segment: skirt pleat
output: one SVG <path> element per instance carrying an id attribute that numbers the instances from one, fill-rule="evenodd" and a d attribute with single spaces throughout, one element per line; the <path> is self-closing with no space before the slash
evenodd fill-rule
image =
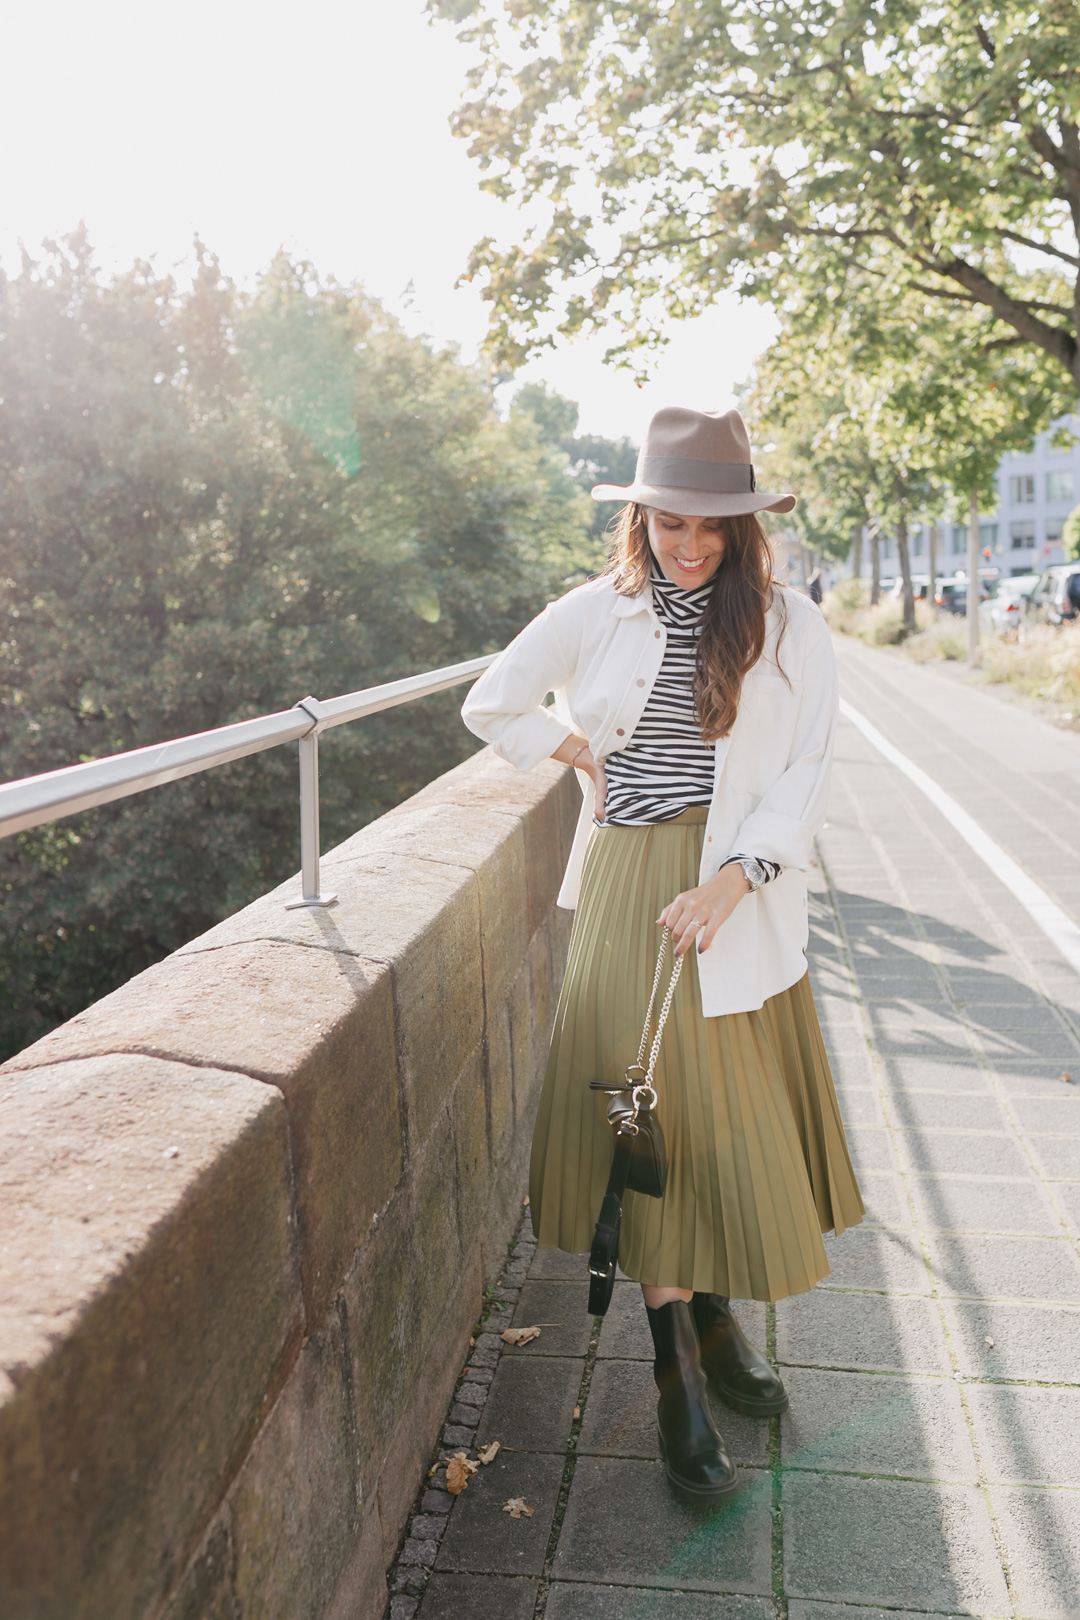
<path id="1" fill-rule="evenodd" d="M 773 1301 L 810 1288 L 829 1271 L 821 1233 L 857 1224 L 864 1214 L 807 975 L 753 1012 L 706 1018 L 702 1013 L 693 951 L 676 990 L 657 1066 L 658 1113 L 668 1147 L 668 1181 L 663 1199 L 626 1194 L 619 1261 L 625 1274 L 643 1283 Z M 646 828 L 595 827 L 591 837 L 533 1141 L 529 1200 L 538 1243 L 576 1253 L 588 1252 L 611 1164 L 613 1137 L 605 1116 L 607 1097 L 588 1088 L 591 1079 L 619 1080 L 636 1056 L 661 933 L 654 920 L 675 895 L 697 885 L 705 811 Z"/>

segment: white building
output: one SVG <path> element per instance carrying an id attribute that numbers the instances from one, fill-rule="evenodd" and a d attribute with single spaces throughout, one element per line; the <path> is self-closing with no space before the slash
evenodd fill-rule
<path id="1" fill-rule="evenodd" d="M 997 510 L 981 516 L 980 527 L 985 566 L 998 568 L 1003 576 L 1039 572 L 1066 559 L 1062 544 L 1063 521 L 1080 501 L 1080 416 L 1066 416 L 1037 437 L 1032 452 L 1005 454 L 996 474 Z M 956 519 L 939 522 L 936 570 L 941 577 L 965 569 L 968 531 L 965 513 L 957 513 Z M 929 528 L 926 524 L 912 530 L 910 542 L 912 574 L 925 574 L 928 568 Z M 893 581 L 900 570 L 895 539 L 884 532 L 879 540 L 882 584 Z M 1073 436 L 1073 442 L 1065 449 L 1054 448 L 1051 442 L 1060 429 Z M 864 544 L 861 574 L 869 579 L 871 571 L 869 546 Z"/>

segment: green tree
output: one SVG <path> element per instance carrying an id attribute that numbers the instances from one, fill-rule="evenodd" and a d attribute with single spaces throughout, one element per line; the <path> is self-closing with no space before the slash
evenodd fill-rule
<path id="1" fill-rule="evenodd" d="M 310 268 L 278 259 L 253 298 L 240 299 L 202 248 L 190 292 L 142 265 L 109 282 L 97 273 L 84 235 L 53 245 L 0 286 L 0 769 L 12 779 L 289 706 L 309 691 L 325 697 L 497 648 L 593 560 L 589 505 L 530 423 L 499 421 L 486 375 L 406 334 L 362 291 L 320 282 Z M 294 751 L 276 750 L 0 843 L 5 929 L 0 951 L 0 1050 L 10 1052 L 279 880 L 297 865 L 297 789 Z M 323 748 L 323 842 L 335 842 L 465 756 L 476 745 L 458 721 L 453 691 L 328 734 Z"/>
<path id="2" fill-rule="evenodd" d="M 957 0 L 646 0 L 429 0 L 432 12 L 458 23 L 481 57 L 456 123 L 496 194 L 528 205 L 537 227 L 509 248 L 482 241 L 472 254 L 471 273 L 485 276 L 494 348 L 512 361 L 565 333 L 592 326 L 622 329 L 623 352 L 655 343 L 661 317 L 697 315 L 725 285 L 777 304 L 812 293 L 821 308 L 857 297 L 882 310 L 915 289 L 958 316 L 979 308 L 991 316 L 980 336 L 1040 350 L 1079 388 L 1080 152 L 1080 10 L 1073 0 L 1050 0 L 1036 9 L 1007 0 L 982 13 Z"/>
<path id="3" fill-rule="evenodd" d="M 1080 506 L 1076 506 L 1070 513 L 1064 524 L 1062 537 L 1065 554 L 1068 559 L 1080 559 Z"/>
<path id="4" fill-rule="evenodd" d="M 576 404 L 541 384 L 522 385 L 514 396 L 513 414 L 524 413 L 536 422 L 542 438 L 567 458 L 569 473 L 579 487 L 588 494 L 599 483 L 626 485 L 632 482 L 636 470 L 637 447 L 626 437 L 616 440 L 577 433 L 579 412 Z M 607 548 L 609 525 L 624 503 L 616 501 L 591 503 L 592 516 L 590 531 L 599 548 Z M 598 549 L 597 561 L 603 553 Z"/>
<path id="5" fill-rule="evenodd" d="M 758 432 L 779 439 L 809 495 L 809 523 L 826 523 L 834 533 L 865 520 L 888 523 L 896 536 L 904 583 L 905 622 L 915 625 L 906 537 L 913 521 L 937 518 L 947 500 L 975 501 L 992 510 L 997 466 L 1004 451 L 1028 449 L 1035 434 L 1066 407 L 1070 383 L 1040 350 L 1015 346 L 997 347 L 986 337 L 987 314 L 973 310 L 951 315 L 927 295 L 911 292 L 886 314 L 862 299 L 832 311 L 827 326 L 817 311 L 793 304 L 785 313 L 783 333 L 760 360 L 748 404 Z"/>

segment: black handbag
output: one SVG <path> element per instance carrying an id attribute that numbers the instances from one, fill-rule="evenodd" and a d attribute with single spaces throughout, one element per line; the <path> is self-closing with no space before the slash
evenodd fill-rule
<path id="1" fill-rule="evenodd" d="M 604 1316 L 612 1296 L 617 1266 L 623 1197 L 628 1189 L 655 1198 L 663 1197 L 667 1174 L 667 1154 L 663 1133 L 655 1111 L 657 1099 L 653 1078 L 663 1032 L 684 959 L 676 955 L 646 1067 L 645 1060 L 654 1007 L 671 932 L 664 929 L 636 1063 L 628 1067 L 624 1081 L 617 1085 L 602 1081 L 590 1081 L 590 1088 L 610 1094 L 607 1115 L 615 1134 L 613 1160 L 589 1256 L 589 1314 Z"/>

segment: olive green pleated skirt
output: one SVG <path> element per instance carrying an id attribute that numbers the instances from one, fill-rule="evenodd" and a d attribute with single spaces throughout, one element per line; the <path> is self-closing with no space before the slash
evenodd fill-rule
<path id="1" fill-rule="evenodd" d="M 859 1223 L 864 1215 L 807 975 L 754 1012 L 704 1017 L 693 951 L 676 989 L 657 1067 L 658 1113 L 668 1147 L 669 1171 L 663 1199 L 626 1194 L 619 1261 L 625 1274 L 641 1283 L 773 1301 L 812 1288 L 829 1270 L 821 1234 Z M 653 919 L 676 894 L 697 885 L 704 831 L 705 810 L 645 828 L 595 826 L 586 855 L 581 891 L 533 1140 L 529 1189 L 533 1227 L 540 1245 L 588 1253 L 611 1164 L 613 1137 L 605 1116 L 606 1096 L 588 1089 L 591 1078 L 619 1078 L 635 1059 L 661 934 Z"/>

